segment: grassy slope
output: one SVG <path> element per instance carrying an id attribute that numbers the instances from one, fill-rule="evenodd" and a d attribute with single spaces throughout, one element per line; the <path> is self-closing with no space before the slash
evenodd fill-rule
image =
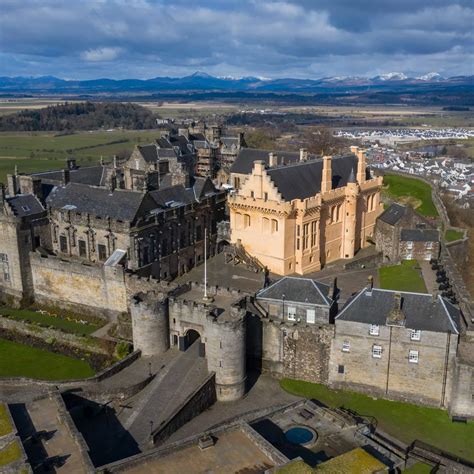
<path id="1" fill-rule="evenodd" d="M 399 265 L 389 266 L 380 268 L 379 271 L 380 287 L 384 289 L 388 289 L 400 291 L 405 291 L 422 293 L 426 293 L 426 287 L 420 270 L 414 268 L 417 264 L 417 260 L 406 260 Z"/>
<path id="2" fill-rule="evenodd" d="M 136 144 L 144 144 L 152 142 L 159 134 L 157 130 L 141 131 L 85 132 L 80 132 L 69 135 L 56 136 L 51 132 L 40 132 L 0 133 L 0 182 L 5 182 L 6 174 L 13 171 L 15 164 L 18 164 L 20 172 L 44 171 L 62 167 L 67 156 L 74 156 L 80 164 L 94 164 L 98 162 L 101 156 L 106 160 L 110 160 L 113 155 L 125 151 L 130 152 Z M 110 143 L 119 141 L 121 143 Z"/>
<path id="3" fill-rule="evenodd" d="M 24 376 L 38 379 L 49 380 L 77 379 L 93 376 L 94 372 L 87 362 L 75 359 L 48 351 L 35 348 L 14 342 L 0 339 L 0 376 L 7 377 Z"/>
<path id="4" fill-rule="evenodd" d="M 63 330 L 66 332 L 74 334 L 90 334 L 96 331 L 99 327 L 98 325 L 90 324 L 82 324 L 73 320 L 70 321 L 62 318 L 50 316 L 32 311 L 28 310 L 22 310 L 7 308 L 0 308 L 0 315 L 8 315 L 11 319 L 27 321 L 39 324 L 44 327 L 52 327 Z"/>
<path id="5" fill-rule="evenodd" d="M 288 379 L 284 379 L 280 382 L 283 389 L 291 393 L 308 398 L 318 400 L 330 407 L 344 407 L 352 409 L 361 415 L 375 417 L 378 427 L 395 437 L 408 444 L 417 439 L 422 440 L 439 448 L 468 459 L 474 462 L 474 452 L 472 448 L 474 441 L 474 423 L 463 424 L 451 422 L 448 412 L 438 409 L 423 407 L 405 403 L 372 398 L 368 396 L 348 391 L 332 390 L 322 385 Z"/>
<path id="6" fill-rule="evenodd" d="M 22 454 L 18 441 L 14 440 L 3 448 L 0 452 L 0 466 L 6 466 L 9 464 L 19 460 Z"/>
<path id="7" fill-rule="evenodd" d="M 393 200 L 403 200 L 403 198 L 409 198 L 421 201 L 420 207 L 417 207 L 417 211 L 426 216 L 434 217 L 439 216 L 431 197 L 431 187 L 427 184 L 419 180 L 401 176 L 386 174 L 384 177 L 384 192 L 390 196 Z"/>
<path id="8" fill-rule="evenodd" d="M 10 421 L 7 411 L 6 405 L 0 403 L 0 437 L 5 435 L 11 432 L 13 428 Z"/>
<path id="9" fill-rule="evenodd" d="M 451 229 L 447 230 L 446 229 L 445 238 L 448 243 L 449 242 L 455 241 L 463 238 L 464 236 L 463 232 L 458 231 Z"/>

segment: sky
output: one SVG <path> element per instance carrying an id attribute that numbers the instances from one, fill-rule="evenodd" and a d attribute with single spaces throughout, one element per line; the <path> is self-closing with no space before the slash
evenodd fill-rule
<path id="1" fill-rule="evenodd" d="M 247 0 L 0 0 L 0 76 L 28 76 L 51 75 L 67 79 L 118 78 L 150 78 L 158 76 L 182 76 L 201 71 L 217 76 L 241 76 L 312 78 L 346 75 L 372 76 L 395 71 L 415 76 L 435 71 L 447 76 L 474 74 L 474 0 L 289 0 L 285 1 Z"/>

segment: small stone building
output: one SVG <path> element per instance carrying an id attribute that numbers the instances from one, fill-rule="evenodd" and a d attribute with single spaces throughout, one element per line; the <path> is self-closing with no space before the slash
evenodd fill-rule
<path id="1" fill-rule="evenodd" d="M 357 293 L 345 306 L 335 319 L 335 333 L 332 342 L 329 370 L 329 385 L 336 388 L 352 389 L 371 393 L 377 396 L 413 401 L 436 406 L 448 407 L 451 394 L 461 315 L 459 310 L 440 296 L 435 298 L 428 294 L 411 293 L 371 288 L 370 285 Z"/>
<path id="2" fill-rule="evenodd" d="M 438 258 L 440 250 L 440 241 L 439 232 L 433 228 L 433 223 L 419 214 L 410 206 L 404 206 L 397 203 L 393 203 L 378 217 L 375 227 L 375 237 L 376 249 L 383 254 L 383 262 L 398 262 L 405 259 L 429 260 L 432 258 Z"/>

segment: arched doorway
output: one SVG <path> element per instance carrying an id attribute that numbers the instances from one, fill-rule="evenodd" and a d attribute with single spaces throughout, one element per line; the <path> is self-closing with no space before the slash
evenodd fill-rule
<path id="1" fill-rule="evenodd" d="M 199 339 L 201 338 L 199 332 L 193 329 L 191 329 L 186 332 L 186 348 L 188 348 L 195 342 Z"/>

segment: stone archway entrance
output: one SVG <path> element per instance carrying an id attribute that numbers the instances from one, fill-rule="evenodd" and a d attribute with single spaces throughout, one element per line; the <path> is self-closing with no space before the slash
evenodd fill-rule
<path id="1" fill-rule="evenodd" d="M 198 352 L 200 357 L 205 357 L 205 344 L 202 342 L 201 335 L 199 332 L 193 329 L 186 330 L 185 336 L 179 338 L 179 347 L 181 351 L 186 351 L 192 346 L 196 343 L 198 347 Z"/>

